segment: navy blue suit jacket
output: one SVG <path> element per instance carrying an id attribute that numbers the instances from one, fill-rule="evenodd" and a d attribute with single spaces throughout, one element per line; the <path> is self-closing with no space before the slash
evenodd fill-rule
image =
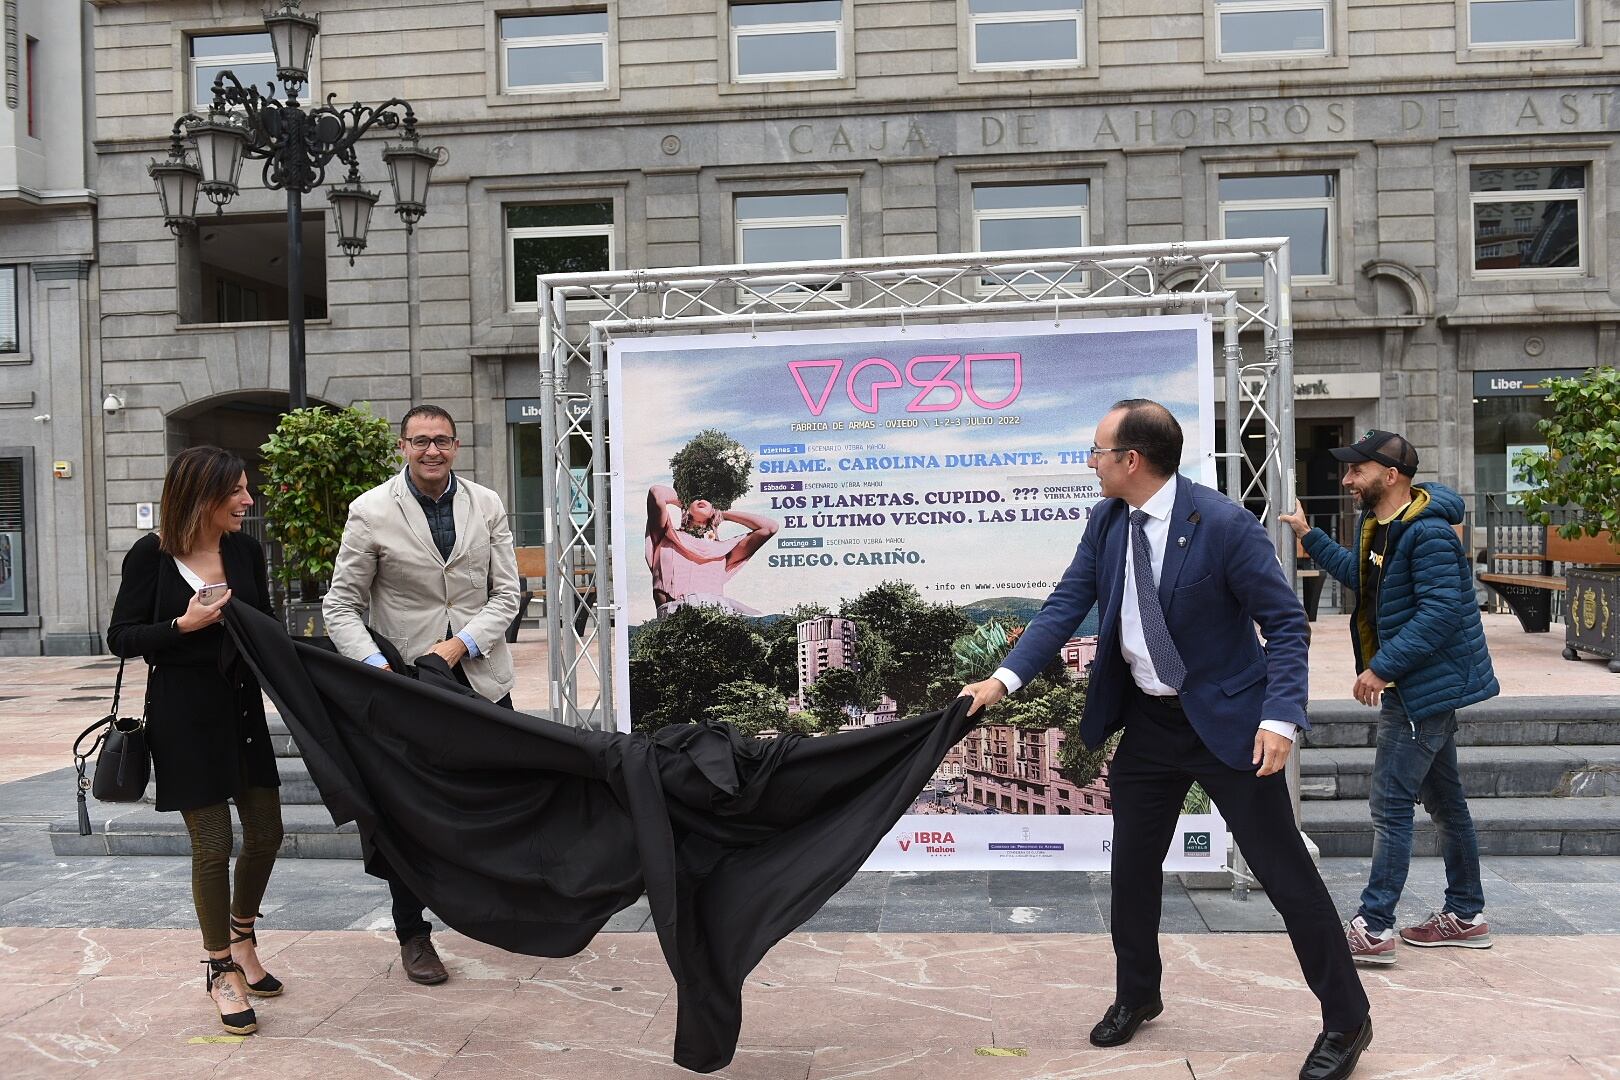
<path id="1" fill-rule="evenodd" d="M 1255 732 L 1261 720 L 1289 721 L 1307 729 L 1309 627 L 1304 611 L 1282 571 L 1269 535 L 1250 512 L 1214 490 L 1179 476 L 1158 593 L 1168 628 L 1188 671 L 1179 695 L 1190 723 L 1211 752 L 1232 768 L 1251 770 Z M 1072 564 L 1003 664 L 1026 683 L 1045 667 L 1095 605 L 1100 605 L 1099 640 L 1080 732 L 1093 749 L 1125 723 L 1125 705 L 1133 678 L 1120 650 L 1122 600 L 1126 569 L 1129 506 L 1121 499 L 1104 499 L 1094 508 Z M 1263 649 L 1254 632 L 1257 623 L 1266 641 Z"/>

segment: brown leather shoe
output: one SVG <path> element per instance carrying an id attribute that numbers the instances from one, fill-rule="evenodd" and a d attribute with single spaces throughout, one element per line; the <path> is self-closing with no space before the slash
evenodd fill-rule
<path id="1" fill-rule="evenodd" d="M 448 974 L 433 945 L 429 934 L 424 933 L 406 940 L 401 946 L 401 961 L 404 972 L 411 981 L 423 985 L 436 985 L 447 981 Z"/>

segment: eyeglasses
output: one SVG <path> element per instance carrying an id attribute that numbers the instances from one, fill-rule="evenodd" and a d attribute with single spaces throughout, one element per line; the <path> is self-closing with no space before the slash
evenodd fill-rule
<path id="1" fill-rule="evenodd" d="M 418 452 L 426 451 L 430 446 L 442 451 L 449 451 L 457 445 L 458 441 L 454 436 L 435 436 L 437 437 L 418 436 L 403 440 L 409 447 Z"/>
<path id="2" fill-rule="evenodd" d="M 1098 456 L 1105 453 L 1125 453 L 1137 448 L 1105 448 L 1093 446 L 1086 451 L 1086 457 L 1085 464 L 1089 466 L 1094 465 Z"/>

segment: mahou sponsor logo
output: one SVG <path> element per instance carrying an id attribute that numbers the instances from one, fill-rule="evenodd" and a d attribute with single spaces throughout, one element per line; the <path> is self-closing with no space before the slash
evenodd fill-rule
<path id="1" fill-rule="evenodd" d="M 956 853 L 955 838 L 950 831 L 919 831 L 901 835 L 896 838 L 902 852 L 910 852 L 914 847 L 929 855 L 950 855 Z"/>

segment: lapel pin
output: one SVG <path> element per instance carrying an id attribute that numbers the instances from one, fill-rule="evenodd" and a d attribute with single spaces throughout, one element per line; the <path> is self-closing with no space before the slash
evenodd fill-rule
<path id="1" fill-rule="evenodd" d="M 1177 541 L 1178 547 L 1186 548 L 1187 544 L 1187 536 L 1180 536 Z"/>

